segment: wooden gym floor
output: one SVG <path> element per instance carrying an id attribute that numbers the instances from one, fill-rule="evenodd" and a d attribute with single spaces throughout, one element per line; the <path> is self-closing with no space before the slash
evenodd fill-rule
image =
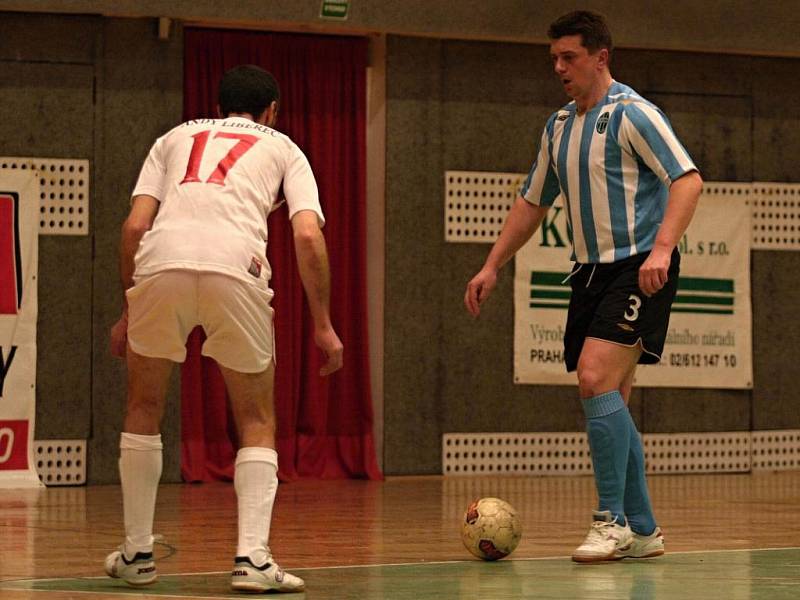
<path id="1" fill-rule="evenodd" d="M 571 599 L 679 600 L 800 599 L 800 471 L 774 473 L 729 475 L 666 475 L 650 477 L 651 493 L 667 544 L 667 555 L 657 559 L 585 565 L 573 564 L 567 557 L 587 532 L 595 496 L 591 477 L 395 477 L 382 482 L 346 481 L 304 481 L 280 486 L 270 542 L 279 564 L 306 579 L 307 592 L 289 597 L 315 599 Z M 121 497 L 118 485 L 31 490 L 0 490 L 0 596 L 1 600 L 122 598 L 133 594 L 140 598 L 242 598 L 227 589 L 236 536 L 235 495 L 231 484 L 174 485 L 160 487 L 155 531 L 164 537 L 155 548 L 160 578 L 156 584 L 140 590 L 102 576 L 103 559 L 122 539 Z M 459 521 L 471 498 L 498 496 L 516 506 L 523 520 L 523 540 L 511 558 L 488 564 L 472 558 L 460 544 Z"/>

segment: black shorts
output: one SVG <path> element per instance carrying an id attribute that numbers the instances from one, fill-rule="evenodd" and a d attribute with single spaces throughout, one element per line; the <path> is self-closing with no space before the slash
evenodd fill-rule
<path id="1" fill-rule="evenodd" d="M 645 296 L 639 288 L 638 281 L 639 269 L 650 252 L 636 255 L 613 263 L 589 264 L 575 263 L 570 281 L 572 290 L 564 339 L 566 367 L 568 371 L 575 371 L 586 338 L 596 338 L 628 346 L 640 344 L 643 350 L 638 362 L 642 364 L 653 364 L 659 362 L 667 333 L 671 308 L 677 290 L 680 265 L 680 256 L 676 248 L 673 252 L 666 285 L 651 297 Z"/>

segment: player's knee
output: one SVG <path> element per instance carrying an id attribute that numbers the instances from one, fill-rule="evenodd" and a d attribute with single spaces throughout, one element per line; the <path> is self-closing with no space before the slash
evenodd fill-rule
<path id="1" fill-rule="evenodd" d="M 606 375 L 599 366 L 589 362 L 582 362 L 578 363 L 577 373 L 578 383 L 581 397 L 586 398 L 595 396 L 603 392 L 606 385 Z"/>

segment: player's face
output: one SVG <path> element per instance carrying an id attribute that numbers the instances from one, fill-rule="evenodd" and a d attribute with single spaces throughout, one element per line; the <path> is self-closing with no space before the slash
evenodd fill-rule
<path id="1" fill-rule="evenodd" d="M 550 51 L 555 73 L 559 78 L 566 93 L 570 97 L 578 101 L 591 95 L 599 80 L 603 69 L 607 64 L 607 50 L 601 49 L 594 53 L 590 53 L 588 49 L 582 45 L 582 35 L 571 35 L 556 39 L 551 43 Z"/>

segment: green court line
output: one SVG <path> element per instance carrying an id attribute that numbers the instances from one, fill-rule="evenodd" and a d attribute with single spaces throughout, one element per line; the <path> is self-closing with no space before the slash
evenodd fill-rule
<path id="1" fill-rule="evenodd" d="M 404 564 L 347 566 L 293 569 L 306 580 L 307 592 L 286 597 L 292 598 L 381 600 L 485 599 L 498 600 L 528 598 L 546 599 L 639 600 L 788 600 L 800 597 L 800 548 L 671 553 L 657 559 L 585 565 L 574 564 L 566 557 L 554 558 L 507 560 L 489 563 L 474 560 Z M 240 598 L 248 597 L 229 591 L 229 572 L 161 575 L 157 583 L 145 588 L 132 588 L 120 581 L 103 577 L 13 581 L 0 582 L 0 590 L 57 591 L 113 597 L 145 594 L 160 597 Z"/>

